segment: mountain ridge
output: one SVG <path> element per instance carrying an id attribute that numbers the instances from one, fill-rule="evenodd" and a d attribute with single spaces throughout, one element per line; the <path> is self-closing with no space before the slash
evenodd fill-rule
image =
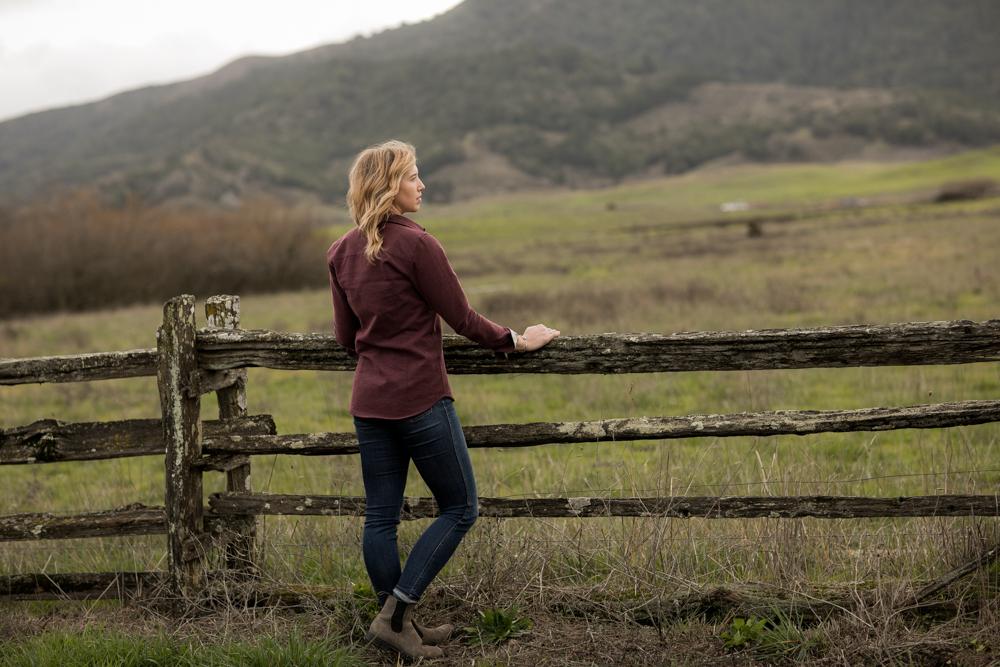
<path id="1" fill-rule="evenodd" d="M 500 157 L 514 170 L 500 186 L 601 184 L 649 172 L 675 173 L 730 154 L 753 160 L 823 159 L 822 142 L 882 141 L 899 146 L 978 146 L 1000 141 L 1000 80 L 989 73 L 1000 70 L 1000 53 L 991 37 L 1000 23 L 1000 4 L 981 1 L 942 6 L 929 0 L 893 0 L 804 6 L 795 0 L 674 2 L 624 0 L 611 6 L 596 0 L 468 0 L 430 20 L 284 56 L 243 56 L 202 77 L 126 91 L 96 102 L 39 112 L 0 123 L 0 201 L 25 201 L 62 186 L 94 186 L 113 201 L 136 195 L 151 201 L 219 205 L 262 192 L 287 201 L 335 202 L 343 195 L 350 158 L 363 146 L 394 135 L 417 145 L 422 171 L 441 199 L 466 197 L 475 190 L 447 173 L 460 174 L 473 146 Z M 733 118 L 734 95 L 718 95 L 719 108 L 703 108 L 703 122 L 680 130 L 670 122 L 650 129 L 635 119 L 678 110 L 713 86 L 777 86 L 770 94 L 791 101 L 825 95 L 829 105 L 795 104 L 781 113 Z"/>

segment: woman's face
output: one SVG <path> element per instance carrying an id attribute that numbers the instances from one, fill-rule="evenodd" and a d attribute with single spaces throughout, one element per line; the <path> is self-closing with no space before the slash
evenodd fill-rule
<path id="1" fill-rule="evenodd" d="M 396 209 L 402 214 L 418 211 L 422 200 L 422 193 L 425 187 L 418 175 L 418 169 L 414 164 L 404 176 L 400 184 L 399 191 L 393 202 Z"/>

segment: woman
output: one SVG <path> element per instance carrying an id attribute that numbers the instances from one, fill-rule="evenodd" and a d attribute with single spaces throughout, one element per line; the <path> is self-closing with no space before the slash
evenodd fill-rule
<path id="1" fill-rule="evenodd" d="M 478 495 L 465 440 L 455 409 L 445 368 L 439 315 L 458 333 L 495 352 L 521 352 L 539 349 L 561 333 L 538 323 L 519 334 L 481 316 L 471 308 L 440 243 L 405 214 L 419 211 L 425 186 L 419 177 L 413 145 L 392 140 L 365 149 L 357 156 L 349 174 L 348 208 L 356 226 L 332 244 L 327 253 L 336 339 L 357 362 L 350 406 L 359 443 L 366 501 L 363 547 L 364 562 L 382 609 L 369 628 L 368 638 L 381 646 L 411 657 L 437 657 L 443 653 L 435 644 L 447 639 L 454 627 L 426 628 L 412 620 L 412 609 L 478 517 Z M 401 569 L 396 534 L 410 459 L 435 497 L 440 513 L 419 538 Z"/>

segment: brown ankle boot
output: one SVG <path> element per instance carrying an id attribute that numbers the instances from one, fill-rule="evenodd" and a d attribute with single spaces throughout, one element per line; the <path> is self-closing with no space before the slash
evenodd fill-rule
<path id="1" fill-rule="evenodd" d="M 394 596 L 389 596 L 381 610 L 373 621 L 365 638 L 382 648 L 393 651 L 410 658 L 434 658 L 443 656 L 443 650 L 435 646 L 424 645 L 413 624 L 412 617 L 412 605 L 402 602 Z"/>
<path id="2" fill-rule="evenodd" d="M 454 631 L 454 625 L 450 624 L 444 624 L 433 627 L 428 627 L 413 619 L 413 626 L 425 645 L 435 645 L 440 644 L 448 640 Z"/>

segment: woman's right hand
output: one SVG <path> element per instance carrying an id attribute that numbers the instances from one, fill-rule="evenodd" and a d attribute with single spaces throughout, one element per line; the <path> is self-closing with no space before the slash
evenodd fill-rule
<path id="1" fill-rule="evenodd" d="M 525 351 L 531 351 L 536 350 L 548 344 L 551 340 L 560 335 L 560 331 L 547 327 L 542 324 L 538 324 L 527 327 L 522 335 L 527 345 Z"/>

